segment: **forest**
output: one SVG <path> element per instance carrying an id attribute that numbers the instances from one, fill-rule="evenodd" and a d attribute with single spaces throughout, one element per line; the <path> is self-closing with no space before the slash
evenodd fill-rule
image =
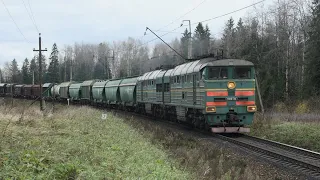
<path id="1" fill-rule="evenodd" d="M 278 0 L 269 6 L 255 6 L 253 10 L 244 17 L 237 19 L 230 18 L 226 23 L 220 36 L 211 34 L 210 30 L 205 23 L 198 23 L 194 31 L 190 33 L 187 28 L 181 36 L 168 43 L 184 57 L 188 57 L 188 45 L 190 38 L 192 43 L 192 57 L 194 58 L 208 54 L 216 54 L 219 50 L 223 50 L 225 58 L 245 59 L 254 63 L 263 101 L 266 107 L 271 107 L 278 102 L 284 102 L 288 104 L 304 100 L 313 99 L 319 95 L 320 91 L 320 5 L 319 0 L 308 1 L 304 0 Z M 117 78 L 140 75 L 151 70 L 155 70 L 163 65 L 175 66 L 179 64 L 187 62 L 170 49 L 167 45 L 160 43 L 151 48 L 140 39 L 130 37 L 126 40 L 113 42 L 102 41 L 98 44 L 78 43 L 71 45 L 61 45 L 53 44 L 49 57 L 42 56 L 44 82 L 82 81 L 90 79 L 104 79 Z M 16 59 L 10 60 L 5 64 L 4 68 L 0 69 L 1 82 L 8 82 L 28 84 L 38 82 L 39 70 L 38 72 L 39 57 L 35 56 L 31 59 L 26 58 L 21 68 L 19 67 Z"/>

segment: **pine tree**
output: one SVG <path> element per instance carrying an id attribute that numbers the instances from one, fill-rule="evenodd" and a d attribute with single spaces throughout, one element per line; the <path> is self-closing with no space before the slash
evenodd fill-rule
<path id="1" fill-rule="evenodd" d="M 233 46 L 234 45 L 235 37 L 234 21 L 232 17 L 227 21 L 224 31 L 222 39 L 222 48 L 225 52 L 225 56 L 228 58 L 234 57 L 235 54 Z"/>
<path id="2" fill-rule="evenodd" d="M 183 35 L 180 40 L 181 42 L 181 51 L 183 56 L 186 57 L 188 56 L 188 47 L 189 37 L 189 33 L 187 29 L 186 28 L 183 34 Z"/>
<path id="3" fill-rule="evenodd" d="M 20 83 L 20 71 L 19 71 L 17 62 L 14 58 L 12 62 L 11 61 L 10 69 L 11 73 L 10 71 L 11 77 L 11 82 L 14 83 Z"/>
<path id="4" fill-rule="evenodd" d="M 38 71 L 39 73 L 38 68 L 38 66 L 35 59 L 37 58 L 35 57 L 31 60 L 30 65 L 30 73 L 31 81 L 32 81 L 34 77 L 34 83 L 36 84 L 38 81 Z"/>
<path id="5" fill-rule="evenodd" d="M 43 54 L 41 59 L 42 63 L 42 81 L 45 82 L 47 81 L 47 69 L 46 58 Z M 37 76 L 35 76 L 35 83 L 36 81 L 38 85 L 39 81 L 39 66 L 38 66 L 39 64 L 39 56 L 36 56 L 36 59 L 37 69 L 38 67 L 37 71 Z"/>
<path id="6" fill-rule="evenodd" d="M 51 60 L 48 68 L 47 81 L 48 82 L 53 82 L 57 83 L 60 82 L 59 67 L 59 62 L 58 58 L 59 52 L 56 43 L 53 44 L 53 45 L 51 54 L 49 58 Z"/>
<path id="7" fill-rule="evenodd" d="M 29 60 L 26 58 L 24 61 L 21 71 L 22 77 L 22 83 L 25 84 L 29 84 L 31 83 L 30 70 Z"/>
<path id="8" fill-rule="evenodd" d="M 210 31 L 208 26 L 206 25 L 205 29 L 202 24 L 203 23 L 199 23 L 196 28 L 193 39 L 193 54 L 195 57 L 203 55 L 208 54 L 209 47 L 210 41 Z"/>

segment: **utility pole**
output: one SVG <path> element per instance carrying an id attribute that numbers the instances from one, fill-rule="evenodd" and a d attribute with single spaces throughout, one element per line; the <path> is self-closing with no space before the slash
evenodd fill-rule
<path id="1" fill-rule="evenodd" d="M 42 92 L 42 51 L 47 51 L 47 48 L 44 49 L 46 50 L 42 50 L 41 47 L 41 33 L 39 33 L 39 50 L 32 49 L 34 50 L 32 51 L 39 51 L 39 76 L 40 92 L 40 110 L 43 111 Z"/>
<path id="2" fill-rule="evenodd" d="M 189 33 L 188 36 L 189 34 L 188 49 L 188 59 L 192 59 L 192 41 L 191 37 L 192 39 L 191 34 L 191 21 L 189 20 L 183 20 L 181 26 L 183 26 L 183 22 L 186 21 L 190 22 L 189 23 Z"/>

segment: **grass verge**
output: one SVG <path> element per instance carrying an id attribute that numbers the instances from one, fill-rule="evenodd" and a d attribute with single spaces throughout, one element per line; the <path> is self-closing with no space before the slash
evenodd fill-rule
<path id="1" fill-rule="evenodd" d="M 272 140 L 288 144 L 315 151 L 320 152 L 320 123 L 312 122 L 304 122 L 298 121 L 290 122 L 283 119 L 275 118 L 266 118 L 261 115 L 257 113 L 255 116 L 254 122 L 251 129 L 252 129 L 251 135 L 252 135 Z"/>
<path id="2" fill-rule="evenodd" d="M 33 106 L 24 111 L 24 115 L 20 116 L 24 109 L 22 105 L 27 105 L 21 102 L 12 109 L 1 105 L 0 110 L 0 179 L 122 179 L 126 178 L 133 179 L 194 179 L 193 173 L 180 169 L 178 163 L 174 160 L 169 158 L 165 151 L 150 142 L 147 137 L 140 134 L 121 120 L 109 113 L 107 119 L 101 119 L 101 111 L 86 107 L 72 107 L 58 106 L 56 111 L 52 114 L 49 110 L 44 113 L 40 112 L 38 106 Z"/>

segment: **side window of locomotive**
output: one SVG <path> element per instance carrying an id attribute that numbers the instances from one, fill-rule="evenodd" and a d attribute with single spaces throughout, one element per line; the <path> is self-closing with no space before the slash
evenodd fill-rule
<path id="1" fill-rule="evenodd" d="M 225 67 L 209 67 L 208 70 L 208 78 L 209 80 L 220 79 L 227 79 L 228 77 L 228 69 Z"/>
<path id="2" fill-rule="evenodd" d="M 250 79 L 251 77 L 251 68 L 249 67 L 235 67 L 234 70 L 234 78 L 237 79 Z"/>

